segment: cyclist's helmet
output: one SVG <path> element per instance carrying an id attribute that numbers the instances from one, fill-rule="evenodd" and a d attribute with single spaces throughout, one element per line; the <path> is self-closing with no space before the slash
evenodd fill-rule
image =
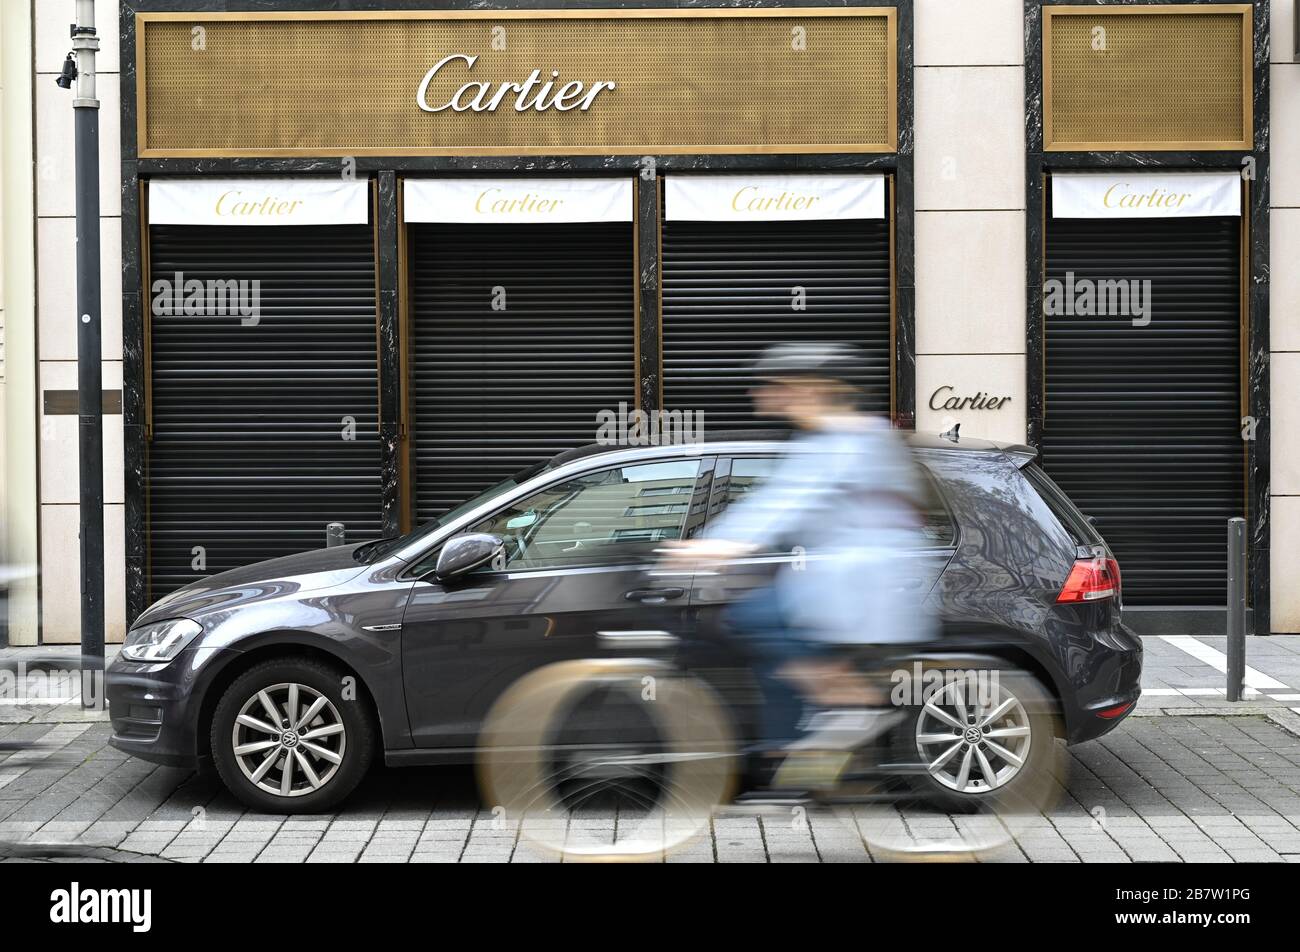
<path id="1" fill-rule="evenodd" d="M 753 366 L 753 375 L 761 379 L 806 377 L 833 380 L 848 384 L 856 388 L 861 388 L 867 369 L 865 360 L 856 347 L 842 343 L 788 343 L 772 345 L 765 350 Z"/>

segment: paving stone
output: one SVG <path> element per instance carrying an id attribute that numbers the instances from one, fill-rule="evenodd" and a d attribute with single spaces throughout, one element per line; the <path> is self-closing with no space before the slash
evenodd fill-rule
<path id="1" fill-rule="evenodd" d="M 109 727 L 101 718 L 60 724 L 57 712 L 5 712 L 0 719 L 0 737 L 48 741 L 66 756 L 0 770 L 0 840 L 76 841 L 154 855 L 181 862 L 556 862 L 559 855 L 527 839 L 528 824 L 552 823 L 551 833 L 577 840 L 611 844 L 634 833 L 637 822 L 610 810 L 585 812 L 569 821 L 527 818 L 522 837 L 518 818 L 505 821 L 476 799 L 472 773 L 463 768 L 376 771 L 337 815 L 275 817 L 248 811 L 211 779 L 138 761 L 107 746 Z M 1168 699 L 1097 741 L 1069 749 L 1069 773 L 1051 814 L 1016 824 L 1016 842 L 980 857 L 981 862 L 1300 862 L 1300 738 L 1266 716 L 1267 701 L 1229 707 L 1221 696 L 1176 697 L 1177 705 L 1200 716 L 1160 715 Z M 812 809 L 796 821 L 783 817 L 718 816 L 709 832 L 660 860 L 667 862 L 867 862 L 875 859 L 849 819 Z M 1190 677 L 1221 687 L 1222 677 L 1210 677 L 1174 647 L 1160 641 L 1148 682 L 1191 687 Z M 1291 683 L 1300 683 L 1300 637 L 1270 648 L 1292 658 Z M 931 837 L 953 828 L 951 819 L 918 817 L 916 827 Z"/>

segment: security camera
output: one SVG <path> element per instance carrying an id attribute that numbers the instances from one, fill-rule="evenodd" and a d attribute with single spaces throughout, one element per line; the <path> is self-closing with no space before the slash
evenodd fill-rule
<path id="1" fill-rule="evenodd" d="M 56 84 L 61 88 L 66 90 L 71 88 L 72 84 L 78 78 L 78 72 L 73 54 L 69 52 L 66 57 L 60 74 L 55 80 Z"/>

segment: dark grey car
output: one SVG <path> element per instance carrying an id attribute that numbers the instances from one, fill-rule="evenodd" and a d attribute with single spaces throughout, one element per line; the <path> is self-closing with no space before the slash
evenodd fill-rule
<path id="1" fill-rule="evenodd" d="M 730 595 L 707 579 L 687 578 L 672 586 L 648 585 L 645 573 L 662 541 L 696 535 L 732 501 L 762 479 L 784 448 L 778 441 L 743 439 L 684 446 L 574 449 L 498 485 L 402 538 L 301 553 L 210 577 L 163 598 L 137 619 L 107 677 L 115 747 L 154 761 L 185 766 L 212 760 L 232 793 L 255 808 L 287 813 L 328 809 L 351 792 L 377 754 L 393 765 L 471 760 L 485 713 L 508 686 L 542 665 L 605 654 L 596 632 L 645 628 L 706 629 Z M 931 601 L 944 622 L 944 640 L 996 654 L 1031 676 L 1056 705 L 1055 717 L 1025 724 L 1030 731 L 1060 733 L 1071 744 L 1098 737 L 1131 711 L 1140 693 L 1141 643 L 1122 623 L 1118 566 L 1089 522 L 1033 462 L 1033 450 L 978 441 L 914 437 L 911 442 L 933 491 L 925 528 L 929 546 L 915 554 L 909 586 Z M 956 785 L 939 769 L 934 782 L 956 796 L 986 793 L 978 781 Z M 748 560 L 755 575 L 789 553 L 766 553 Z M 737 731 L 744 736 L 752 713 L 736 706 Z"/>

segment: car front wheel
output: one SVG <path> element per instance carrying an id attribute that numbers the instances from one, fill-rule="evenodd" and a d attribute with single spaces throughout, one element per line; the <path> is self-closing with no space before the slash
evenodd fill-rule
<path id="1" fill-rule="evenodd" d="M 345 676 L 341 671 L 311 659 L 289 658 L 262 662 L 238 677 L 224 692 L 215 709 L 210 738 L 214 762 L 224 784 L 240 800 L 254 809 L 276 813 L 307 813 L 328 811 L 347 797 L 364 777 L 373 755 L 376 733 L 363 701 L 345 696 Z"/>

